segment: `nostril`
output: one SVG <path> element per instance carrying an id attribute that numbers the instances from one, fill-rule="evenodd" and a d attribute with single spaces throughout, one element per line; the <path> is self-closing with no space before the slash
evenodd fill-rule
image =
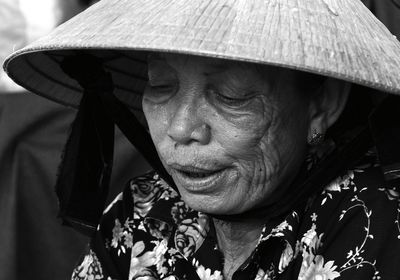
<path id="1" fill-rule="evenodd" d="M 203 123 L 203 124 L 180 125 L 176 125 L 172 126 L 168 129 L 168 136 L 172 139 L 178 144 L 188 144 L 192 142 L 197 142 L 203 145 L 208 144 L 211 138 L 211 130 L 209 125 Z"/>
<path id="2" fill-rule="evenodd" d="M 178 143 L 183 144 L 189 141 L 190 141 L 192 132 L 193 131 L 188 124 L 177 124 L 175 123 L 170 126 L 167 132 L 169 137 L 173 139 L 174 141 Z"/>
<path id="3" fill-rule="evenodd" d="M 209 125 L 204 123 L 204 124 L 201 125 L 197 127 L 193 131 L 191 135 L 191 139 L 198 141 L 200 144 L 205 145 L 209 143 L 211 138 L 211 129 Z"/>

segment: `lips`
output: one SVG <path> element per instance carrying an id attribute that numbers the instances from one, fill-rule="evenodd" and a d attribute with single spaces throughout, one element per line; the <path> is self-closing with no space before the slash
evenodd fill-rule
<path id="1" fill-rule="evenodd" d="M 175 168 L 176 171 L 180 173 L 184 176 L 194 179 L 201 178 L 205 178 L 214 175 L 222 170 L 223 169 L 219 169 L 213 170 L 205 169 L 190 167 L 178 167 L 180 168 Z"/>
<path id="2" fill-rule="evenodd" d="M 179 171 L 183 173 L 183 175 L 194 179 L 197 178 L 204 178 L 213 174 L 213 173 L 194 172 L 191 172 Z"/>
<path id="3" fill-rule="evenodd" d="M 225 172 L 226 174 L 228 169 L 227 167 L 198 167 L 190 165 L 171 164 L 170 167 L 173 169 L 174 179 L 178 181 L 177 183 L 189 190 L 194 192 L 199 191 L 210 190 L 214 188 L 221 183 L 225 176 Z"/>

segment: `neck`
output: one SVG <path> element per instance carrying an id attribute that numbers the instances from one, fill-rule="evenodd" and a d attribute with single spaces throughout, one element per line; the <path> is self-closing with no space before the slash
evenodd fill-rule
<path id="1" fill-rule="evenodd" d="M 236 222 L 218 220 L 214 218 L 213 221 L 214 223 L 219 247 L 224 257 L 224 279 L 232 279 L 232 275 L 251 254 L 255 248 L 259 239 L 264 223 L 260 221 L 234 221 Z"/>

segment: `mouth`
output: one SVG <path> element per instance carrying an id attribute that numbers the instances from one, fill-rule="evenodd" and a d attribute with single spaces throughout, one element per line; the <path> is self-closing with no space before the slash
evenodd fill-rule
<path id="1" fill-rule="evenodd" d="M 191 191 L 203 191 L 209 189 L 211 190 L 221 183 L 221 180 L 223 180 L 228 169 L 227 167 L 202 168 L 191 166 L 174 165 L 171 165 L 174 172 L 175 178 L 180 184 L 180 185 Z"/>
<path id="2" fill-rule="evenodd" d="M 221 171 L 223 170 L 190 170 L 180 169 L 176 169 L 176 171 L 180 173 L 184 176 L 193 179 L 199 179 L 208 177 L 216 174 Z"/>

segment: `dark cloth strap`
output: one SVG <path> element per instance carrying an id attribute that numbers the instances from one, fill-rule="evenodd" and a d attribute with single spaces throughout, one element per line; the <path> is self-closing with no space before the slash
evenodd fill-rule
<path id="1" fill-rule="evenodd" d="M 155 171 L 168 183 L 174 186 L 173 180 L 163 167 L 149 133 L 145 129 L 136 118 L 134 114 L 113 95 L 114 85 L 112 79 L 111 74 L 104 70 L 101 60 L 93 56 L 84 54 L 66 58 L 63 63 L 63 70 L 70 76 L 76 80 L 83 88 L 85 92 L 91 90 L 101 105 L 100 107 L 104 114 L 115 123 L 127 138 L 137 149 L 148 162 Z"/>
<path id="2" fill-rule="evenodd" d="M 59 199 L 60 207 L 59 215 L 65 224 L 70 226 L 87 235 L 93 234 L 100 220 L 106 201 L 109 187 L 112 165 L 114 141 L 114 123 L 118 126 L 131 143 L 137 148 L 148 162 L 167 183 L 174 187 L 173 181 L 162 165 L 149 134 L 130 111 L 113 95 L 114 86 L 110 74 L 104 71 L 101 61 L 95 57 L 84 54 L 66 58 L 61 65 L 62 70 L 82 86 L 84 93 L 66 145 L 64 149 L 62 162 L 60 166 L 56 186 L 56 192 Z"/>
<path id="3" fill-rule="evenodd" d="M 84 94 L 79 107 L 79 110 L 72 125 L 71 131 L 63 152 L 62 162 L 59 168 L 56 186 L 56 192 L 59 199 L 59 217 L 61 217 L 64 223 L 87 235 L 91 235 L 95 230 L 103 211 L 108 192 L 112 168 L 114 141 L 114 125 L 104 110 L 101 101 L 96 97 L 97 86 L 86 86 L 84 89 Z M 68 65 L 64 65 L 65 70 L 68 71 Z"/>
<path id="4" fill-rule="evenodd" d="M 163 166 L 157 152 L 150 135 L 143 126 L 137 119 L 133 113 L 115 97 L 111 90 L 100 90 L 98 93 L 104 105 L 107 104 L 106 109 L 109 115 L 118 127 L 131 143 L 142 155 L 148 162 L 153 169 L 172 187 L 177 191 L 174 182 Z M 104 72 L 103 79 L 107 81 L 108 84 L 112 84 L 111 74 Z"/>

